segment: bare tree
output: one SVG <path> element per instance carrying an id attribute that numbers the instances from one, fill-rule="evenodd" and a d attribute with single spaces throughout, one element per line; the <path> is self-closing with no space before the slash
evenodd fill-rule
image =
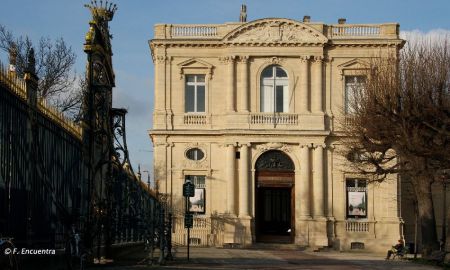
<path id="1" fill-rule="evenodd" d="M 16 37 L 2 25 L 0 25 L 0 49 L 9 54 L 12 50 L 16 55 L 16 71 L 19 76 L 23 76 L 24 71 L 26 67 L 26 57 L 29 50 L 33 47 L 36 54 L 36 73 L 39 78 L 38 89 L 38 93 L 39 97 L 46 99 L 48 102 L 70 117 L 74 119 L 78 117 L 82 96 L 82 84 L 84 79 L 80 78 L 77 86 L 77 79 L 73 67 L 75 63 L 76 56 L 69 45 L 68 47 L 62 38 L 53 41 L 48 38 L 41 38 L 35 46 L 27 36 L 22 36 Z"/>
<path id="2" fill-rule="evenodd" d="M 347 137 L 343 142 L 347 149 L 346 154 L 356 170 L 363 174 L 370 175 L 372 180 L 381 182 L 390 174 L 399 174 L 410 178 L 418 204 L 418 211 L 422 233 L 422 243 L 425 255 L 438 249 L 438 245 L 433 201 L 431 194 L 431 184 L 443 178 L 445 170 L 450 168 L 450 47 L 447 39 L 439 43 L 431 43 L 423 40 L 415 44 L 407 46 L 397 55 L 376 58 L 368 65 L 365 85 L 353 92 L 351 102 L 351 124 L 344 127 Z"/>

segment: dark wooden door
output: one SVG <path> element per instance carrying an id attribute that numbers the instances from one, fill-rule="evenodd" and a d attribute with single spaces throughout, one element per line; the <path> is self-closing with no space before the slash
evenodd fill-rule
<path id="1" fill-rule="evenodd" d="M 289 236 L 292 230 L 291 217 L 291 188 L 273 187 L 260 187 L 258 190 L 258 221 L 259 233 L 260 235 Z"/>

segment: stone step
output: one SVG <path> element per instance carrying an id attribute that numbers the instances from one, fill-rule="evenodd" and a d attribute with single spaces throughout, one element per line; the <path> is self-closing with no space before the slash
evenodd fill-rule
<path id="1" fill-rule="evenodd" d="M 287 243 L 255 243 L 250 246 L 247 248 L 254 249 L 258 249 L 277 250 L 305 250 L 306 248 L 295 244 Z"/>

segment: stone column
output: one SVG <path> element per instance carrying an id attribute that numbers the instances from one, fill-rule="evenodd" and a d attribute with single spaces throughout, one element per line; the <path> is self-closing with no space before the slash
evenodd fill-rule
<path id="1" fill-rule="evenodd" d="M 235 97 L 235 87 L 234 89 L 235 80 L 234 75 L 235 71 L 234 56 L 230 56 L 227 58 L 228 68 L 228 83 L 226 99 L 227 105 L 227 112 L 235 112 L 235 103 L 234 105 Z"/>
<path id="2" fill-rule="evenodd" d="M 323 172 L 324 168 L 323 163 L 324 163 L 323 154 L 325 145 L 316 145 L 314 151 L 314 161 L 313 178 L 313 182 L 314 212 L 314 217 L 324 217 L 324 176 Z"/>
<path id="3" fill-rule="evenodd" d="M 166 79 L 165 72 L 166 61 L 167 57 L 166 56 L 156 55 L 154 63 L 155 63 L 155 67 L 154 71 L 155 75 L 154 88 L 154 108 L 155 112 L 162 111 L 166 110 L 165 109 L 165 77 Z"/>
<path id="4" fill-rule="evenodd" d="M 311 217 L 310 206 L 310 168 L 309 145 L 302 145 L 300 151 L 300 182 L 298 186 L 300 190 L 300 211 L 302 219 Z"/>
<path id="5" fill-rule="evenodd" d="M 312 82 L 312 100 L 311 104 L 313 113 L 318 113 L 323 112 L 322 104 L 323 94 L 322 88 L 323 64 L 323 57 L 319 56 L 314 58 L 313 72 L 313 76 L 314 80 Z"/>
<path id="6" fill-rule="evenodd" d="M 309 111 L 308 105 L 309 101 L 309 57 L 307 56 L 302 56 L 300 62 L 301 60 L 300 69 L 300 75 L 299 102 L 299 108 L 301 113 L 305 113 Z"/>
<path id="7" fill-rule="evenodd" d="M 229 144 L 225 147 L 227 147 L 226 152 L 226 170 L 227 191 L 226 189 L 227 195 L 227 207 L 228 211 L 231 215 L 235 215 L 236 214 L 235 207 L 235 147 L 233 144 Z"/>
<path id="8" fill-rule="evenodd" d="M 240 95 L 240 106 L 239 111 L 244 112 L 248 112 L 249 110 L 249 99 L 248 78 L 248 61 L 249 57 L 247 56 L 241 56 L 240 59 L 240 68 L 239 70 L 241 82 L 239 87 Z"/>
<path id="9" fill-rule="evenodd" d="M 240 156 L 240 160 L 239 191 L 239 217 L 248 217 L 249 215 L 249 158 L 249 144 L 243 144 L 241 147 Z"/>

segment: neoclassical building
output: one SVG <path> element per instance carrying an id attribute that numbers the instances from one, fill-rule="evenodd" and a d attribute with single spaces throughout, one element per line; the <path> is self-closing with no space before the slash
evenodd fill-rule
<path id="1" fill-rule="evenodd" d="M 236 245 L 245 246 L 260 242 L 291 243 L 312 248 L 331 247 L 340 250 L 361 249 L 385 251 L 402 236 L 400 212 L 399 185 L 396 176 L 379 185 L 369 184 L 366 179 L 351 171 L 345 158 L 341 156 L 340 131 L 351 113 L 348 103 L 353 91 L 364 82 L 363 71 L 370 58 L 397 52 L 404 43 L 399 37 L 399 25 L 394 23 L 378 24 L 348 24 L 341 18 L 338 24 L 313 23 L 306 15 L 302 21 L 277 18 L 268 18 L 247 22 L 241 16 L 241 22 L 220 24 L 190 25 L 158 24 L 154 26 L 154 38 L 149 42 L 155 68 L 153 128 L 149 132 L 154 146 L 154 173 L 160 192 L 167 194 L 174 213 L 173 241 L 179 244 L 187 242 L 183 216 L 186 209 L 181 187 L 188 179 L 196 185 L 195 197 L 191 198 L 187 208 L 194 213 L 194 227 L 191 231 L 191 245 Z"/>

